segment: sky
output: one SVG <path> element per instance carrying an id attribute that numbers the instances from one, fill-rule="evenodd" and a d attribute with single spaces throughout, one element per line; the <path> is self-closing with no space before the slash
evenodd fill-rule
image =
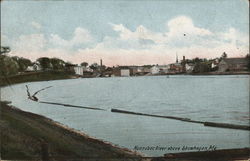
<path id="1" fill-rule="evenodd" d="M 177 54 L 180 60 L 184 55 L 188 60 L 196 57 L 205 58 L 211 58 L 220 57 L 224 51 L 231 57 L 241 57 L 249 53 L 249 0 L 156 0 L 85 0 L 81 1 L 59 0 L 55 1 L 49 0 L 3 0 L 1 3 L 1 45 L 10 47 L 12 51 L 9 55 L 28 58 L 34 61 L 40 57 L 55 57 L 78 64 L 85 61 L 90 64 L 96 62 L 102 59 L 104 64 L 109 66 L 118 65 L 168 64 L 175 62 Z"/>

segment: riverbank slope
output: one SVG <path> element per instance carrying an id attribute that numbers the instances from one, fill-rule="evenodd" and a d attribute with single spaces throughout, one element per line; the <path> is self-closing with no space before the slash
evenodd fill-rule
<path id="1" fill-rule="evenodd" d="M 36 72 L 24 73 L 22 74 L 5 77 L 0 77 L 0 86 L 4 86 L 9 85 L 20 83 L 29 82 L 42 81 L 57 80 L 64 79 L 68 79 L 77 78 L 75 74 L 71 72 L 67 71 L 42 71 L 40 72 Z"/>
<path id="2" fill-rule="evenodd" d="M 141 155 L 138 154 L 127 149 L 120 148 L 96 139 L 90 137 L 86 135 L 75 130 L 69 128 L 43 116 L 42 116 L 28 112 L 26 112 L 2 102 L 0 103 L 1 115 L 1 121 L 0 125 L 1 137 L 1 159 L 8 160 L 40 160 L 42 157 L 49 158 L 49 160 L 69 160 L 73 159 L 90 160 L 97 160 L 101 158 L 103 160 L 107 159 L 108 160 L 112 159 L 113 160 L 141 160 Z"/>

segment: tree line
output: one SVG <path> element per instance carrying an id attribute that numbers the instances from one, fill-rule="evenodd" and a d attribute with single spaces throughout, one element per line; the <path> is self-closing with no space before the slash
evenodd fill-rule
<path id="1" fill-rule="evenodd" d="M 16 56 L 12 56 L 12 57 L 5 54 L 1 54 L 0 57 L 0 76 L 6 76 L 15 75 L 26 71 L 28 67 L 32 67 L 35 70 L 39 70 L 37 69 L 44 71 L 54 70 L 61 71 L 68 70 L 68 68 L 66 67 L 73 66 L 75 65 L 70 62 L 65 62 L 64 60 L 57 58 L 39 57 L 41 58 L 36 59 L 36 61 L 32 62 L 32 61 L 26 58 Z M 90 69 L 95 70 L 99 69 L 100 66 L 96 63 L 94 63 L 89 66 Z M 88 65 L 88 63 L 87 62 L 83 62 L 82 61 L 81 66 L 87 67 Z"/>
<path id="2" fill-rule="evenodd" d="M 35 67 L 34 65 L 37 64 L 37 68 L 39 66 L 43 71 L 48 70 L 64 70 L 64 66 L 68 63 L 60 59 L 56 58 L 51 58 L 43 57 L 39 58 L 34 62 L 26 58 L 15 56 L 10 56 L 2 54 L 1 56 L 0 54 L 0 74 L 1 76 L 5 76 L 14 75 L 20 73 L 25 72 L 28 67 L 30 66 Z"/>

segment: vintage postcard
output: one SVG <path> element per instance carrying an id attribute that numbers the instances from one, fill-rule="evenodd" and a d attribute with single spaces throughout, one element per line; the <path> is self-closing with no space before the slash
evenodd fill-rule
<path id="1" fill-rule="evenodd" d="M 180 0 L 73 0 L 1 0 L 1 42 L 0 65 L 0 123 L 1 139 L 0 160 L 38 160 L 49 161 L 88 160 L 143 160 L 152 161 L 175 160 L 250 160 L 250 125 L 249 102 L 250 66 L 249 43 L 249 0 L 220 0 L 216 1 Z"/>

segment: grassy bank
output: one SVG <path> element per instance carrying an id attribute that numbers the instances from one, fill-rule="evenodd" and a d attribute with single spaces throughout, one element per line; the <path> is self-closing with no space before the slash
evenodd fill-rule
<path id="1" fill-rule="evenodd" d="M 119 160 L 122 158 L 128 160 L 140 160 L 140 155 L 134 153 L 126 149 L 119 148 L 103 142 L 99 140 L 91 138 L 77 131 L 75 131 L 51 120 L 45 117 L 35 114 L 29 112 L 25 112 L 1 102 L 0 106 L 1 110 L 1 122 L 0 126 L 1 136 L 1 158 L 8 160 L 32 160 L 41 159 L 44 144 L 48 149 L 48 155 L 50 160 L 67 160 L 74 159 L 93 160 L 102 158 L 102 160 L 105 159 Z"/>
<path id="2" fill-rule="evenodd" d="M 45 71 L 43 72 L 33 72 L 16 75 L 4 77 L 0 77 L 0 86 L 5 86 L 10 84 L 14 84 L 26 82 L 44 81 L 52 80 L 67 79 L 75 78 L 76 77 L 72 72 L 64 71 Z"/>

